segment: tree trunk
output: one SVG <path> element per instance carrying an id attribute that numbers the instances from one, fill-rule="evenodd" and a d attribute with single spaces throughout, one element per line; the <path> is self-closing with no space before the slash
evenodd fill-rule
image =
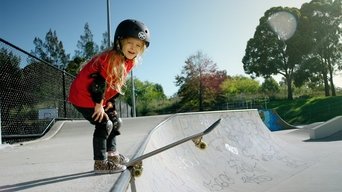
<path id="1" fill-rule="evenodd" d="M 204 110 L 203 105 L 203 90 L 202 86 L 200 86 L 199 93 L 199 111 L 203 111 Z"/>
<path id="2" fill-rule="evenodd" d="M 287 95 L 288 100 L 293 100 L 292 84 L 292 79 L 291 75 L 287 75 L 287 79 L 286 77 L 287 82 L 288 92 L 288 97 Z"/>
<path id="3" fill-rule="evenodd" d="M 330 96 L 329 85 L 327 73 L 325 70 L 323 73 L 324 86 L 325 92 L 325 96 Z"/>
<path id="4" fill-rule="evenodd" d="M 328 71 L 327 67 L 328 68 L 326 64 L 325 59 L 321 56 L 321 62 L 322 70 L 323 80 L 324 86 L 325 96 L 330 96 L 330 91 L 328 77 Z M 322 55 L 324 54 L 320 54 Z"/>
<path id="5" fill-rule="evenodd" d="M 202 79 L 202 75 L 201 70 L 200 68 L 199 79 L 199 111 L 203 111 L 203 90 Z"/>
<path id="6" fill-rule="evenodd" d="M 329 71 L 329 79 L 330 83 L 331 93 L 332 96 L 336 96 L 336 92 L 333 80 L 333 68 L 331 64 L 331 60 L 329 59 L 328 58 L 328 63 L 329 69 L 328 67 Z"/>

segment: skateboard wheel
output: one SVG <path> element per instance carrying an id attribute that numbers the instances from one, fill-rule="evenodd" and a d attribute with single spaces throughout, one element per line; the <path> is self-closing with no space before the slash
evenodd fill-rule
<path id="1" fill-rule="evenodd" d="M 205 142 L 202 141 L 200 142 L 197 144 L 196 143 L 196 147 L 197 147 L 203 150 L 206 149 L 207 145 Z"/>
<path id="2" fill-rule="evenodd" d="M 138 177 L 141 176 L 142 172 L 142 168 L 140 169 L 133 169 L 133 175 L 134 177 Z"/>
<path id="3" fill-rule="evenodd" d="M 200 141 L 199 148 L 202 149 L 206 149 L 207 148 L 207 144 L 206 143 L 202 141 L 201 143 Z"/>

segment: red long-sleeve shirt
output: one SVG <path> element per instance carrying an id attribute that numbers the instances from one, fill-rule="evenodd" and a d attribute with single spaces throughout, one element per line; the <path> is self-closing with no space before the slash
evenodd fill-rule
<path id="1" fill-rule="evenodd" d="M 75 79 L 72 83 L 70 89 L 68 100 L 71 103 L 76 106 L 86 108 L 92 108 L 95 106 L 95 102 L 92 99 L 91 95 L 89 91 L 89 87 L 95 78 L 91 78 L 91 74 L 95 73 L 99 73 L 103 78 L 107 79 L 107 74 L 108 62 L 113 53 L 112 51 L 108 51 L 101 54 L 91 59 L 83 68 L 78 74 Z M 109 86 L 107 86 L 104 95 L 104 100 L 103 104 L 106 105 L 108 101 L 118 93 L 117 91 L 113 89 Z M 127 73 L 126 72 L 125 77 L 132 69 L 134 65 L 133 60 L 126 60 L 125 64 Z"/>

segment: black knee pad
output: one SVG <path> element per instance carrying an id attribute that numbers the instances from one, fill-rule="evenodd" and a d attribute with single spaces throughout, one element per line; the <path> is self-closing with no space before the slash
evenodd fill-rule
<path id="1" fill-rule="evenodd" d="M 113 128 L 111 134 L 111 135 L 116 136 L 121 134 L 119 130 L 119 129 L 121 126 L 121 119 L 119 118 L 114 121 L 113 122 Z"/>
<path id="2" fill-rule="evenodd" d="M 121 118 L 117 117 L 116 121 L 114 122 L 113 123 L 113 129 L 115 129 L 115 130 L 119 131 L 120 128 L 122 124 L 122 122 Z"/>
<path id="3" fill-rule="evenodd" d="M 106 124 L 107 136 L 108 137 L 112 131 L 113 129 L 113 122 L 110 120 L 108 120 Z"/>
<path id="4" fill-rule="evenodd" d="M 109 112 L 107 113 L 110 120 L 112 121 L 113 125 L 113 132 L 114 130 L 116 135 L 120 135 L 120 131 L 119 130 L 122 124 L 122 120 L 121 119 L 115 110 L 109 110 L 111 111 L 107 111 Z"/>

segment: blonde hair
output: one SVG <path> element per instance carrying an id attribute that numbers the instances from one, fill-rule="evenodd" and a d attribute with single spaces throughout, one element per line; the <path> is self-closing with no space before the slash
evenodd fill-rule
<path id="1" fill-rule="evenodd" d="M 126 61 L 126 59 L 123 54 L 116 51 L 112 49 L 108 51 L 108 53 L 106 57 L 110 57 L 108 60 L 107 76 L 106 80 L 107 84 L 107 87 L 109 87 L 117 91 L 118 93 L 123 94 L 122 89 L 125 85 L 127 73 L 128 73 L 125 65 Z M 141 56 L 145 50 L 146 46 L 147 45 L 144 45 L 137 56 L 133 60 L 133 67 L 137 64 L 141 57 Z M 125 39 L 121 40 L 122 44 L 125 43 Z"/>
<path id="2" fill-rule="evenodd" d="M 108 60 L 108 67 L 106 72 L 107 74 L 106 81 L 107 85 L 106 88 L 110 87 L 111 88 L 117 91 L 118 93 L 123 94 L 122 91 L 122 87 L 125 86 L 126 79 L 127 73 L 128 73 L 125 65 L 126 61 L 126 59 L 122 53 L 115 50 L 116 49 L 110 48 L 98 54 L 92 58 L 96 60 L 92 63 L 97 63 L 97 59 L 98 61 L 101 57 L 101 60 Z M 132 68 L 141 60 L 141 56 L 144 52 L 146 48 L 146 44 L 144 42 L 144 45 L 138 54 L 133 60 L 133 64 Z M 79 68 L 78 72 L 82 70 L 86 64 L 88 64 L 89 60 L 86 60 L 88 61 L 82 63 Z M 126 42 L 126 39 L 122 39 L 121 42 L 122 44 Z"/>

